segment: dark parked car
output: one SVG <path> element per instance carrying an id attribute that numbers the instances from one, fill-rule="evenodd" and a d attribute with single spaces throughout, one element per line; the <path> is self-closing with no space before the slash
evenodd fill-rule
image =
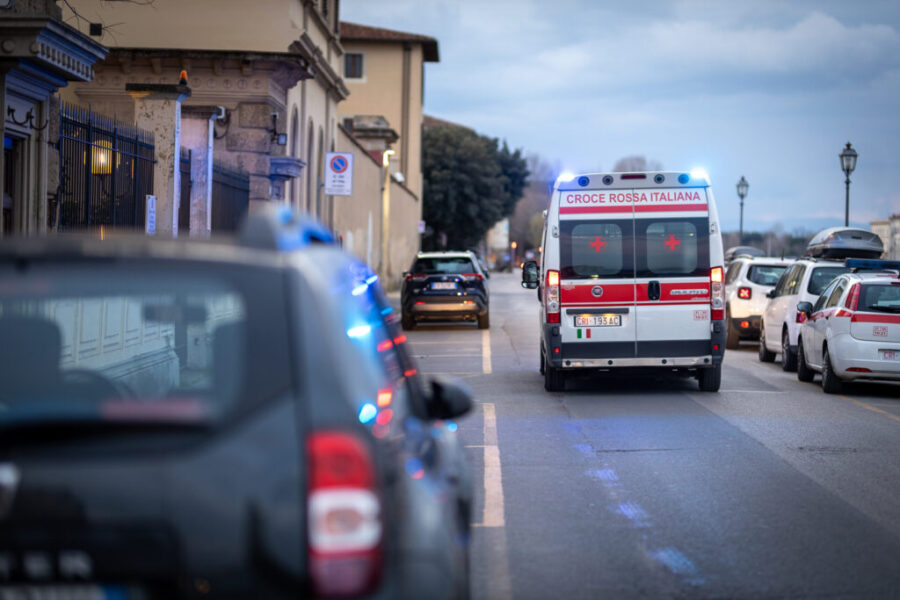
<path id="1" fill-rule="evenodd" d="M 402 324 L 403 329 L 412 329 L 418 321 L 431 320 L 453 320 L 460 319 L 477 321 L 479 329 L 489 329 L 489 299 L 485 273 L 478 258 L 471 252 L 430 252 L 418 254 L 409 271 L 405 273 L 401 292 Z"/>
<path id="2" fill-rule="evenodd" d="M 372 271 L 331 244 L 328 232 L 280 212 L 253 216 L 238 241 L 202 243 L 132 237 L 117 239 L 36 238 L 0 242 L 0 598 L 295 598 L 300 597 L 449 598 L 467 597 L 470 481 L 452 420 L 471 408 L 466 388 L 420 376 Z"/>

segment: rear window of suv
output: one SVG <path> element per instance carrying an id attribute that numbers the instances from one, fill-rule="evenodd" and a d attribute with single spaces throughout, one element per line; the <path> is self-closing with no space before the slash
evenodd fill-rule
<path id="1" fill-rule="evenodd" d="M 826 267 L 814 267 L 807 285 L 807 292 L 814 295 L 820 295 L 830 282 L 836 277 L 850 271 L 850 269 L 845 267 Z"/>
<path id="2" fill-rule="evenodd" d="M 125 261 L 120 264 L 34 264 L 23 270 L 0 268 L 0 427 L 35 426 L 45 422 L 213 424 L 225 420 L 262 401 L 283 393 L 291 387 L 290 354 L 285 324 L 286 306 L 283 277 L 277 269 L 176 264 L 151 261 Z"/>
<path id="3" fill-rule="evenodd" d="M 775 286 L 781 276 L 785 271 L 787 267 L 779 265 L 769 265 L 755 264 L 750 266 L 747 277 L 749 281 L 759 285 L 770 286 Z"/>
<path id="4" fill-rule="evenodd" d="M 412 269 L 412 274 L 423 274 L 427 275 L 436 274 L 456 274 L 475 273 L 476 271 L 472 261 L 466 257 L 429 257 L 416 259 Z"/>

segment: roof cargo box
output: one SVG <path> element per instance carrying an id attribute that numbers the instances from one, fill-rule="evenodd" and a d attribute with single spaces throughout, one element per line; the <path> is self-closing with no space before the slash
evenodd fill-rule
<path id="1" fill-rule="evenodd" d="M 884 251 L 883 244 L 879 236 L 869 231 L 857 228 L 839 227 L 833 227 L 824 230 L 815 235 L 808 244 L 807 251 L 811 257 L 834 259 L 859 258 L 879 258 Z"/>

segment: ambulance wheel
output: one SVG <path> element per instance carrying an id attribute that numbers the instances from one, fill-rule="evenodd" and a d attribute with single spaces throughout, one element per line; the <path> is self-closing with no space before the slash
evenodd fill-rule
<path id="1" fill-rule="evenodd" d="M 484 315 L 478 315 L 477 320 L 479 330 L 480 329 L 489 329 L 490 326 L 489 313 L 485 313 Z"/>
<path id="2" fill-rule="evenodd" d="M 712 367 L 701 369 L 698 374 L 699 390 L 706 392 L 716 392 L 719 390 L 721 383 L 721 364 L 717 364 Z"/>
<path id="3" fill-rule="evenodd" d="M 842 382 L 835 374 L 831 364 L 829 353 L 826 346 L 823 352 L 822 383 L 823 392 L 830 394 L 836 394 L 841 392 L 843 387 Z"/>
<path id="4" fill-rule="evenodd" d="M 539 369 L 541 374 L 544 375 L 545 373 L 545 356 L 544 352 L 543 347 L 541 347 L 540 352 L 540 365 Z"/>
<path id="5" fill-rule="evenodd" d="M 740 334 L 732 325 L 730 314 L 727 315 L 726 324 L 727 334 L 725 347 L 728 349 L 738 349 L 740 344 Z"/>
<path id="6" fill-rule="evenodd" d="M 798 338 L 797 365 L 797 376 L 799 381 L 804 382 L 812 382 L 814 378 L 815 372 L 811 370 L 807 364 L 805 357 L 805 353 L 802 338 Z"/>
<path id="7" fill-rule="evenodd" d="M 414 329 L 415 325 L 415 319 L 410 315 L 404 312 L 401 315 L 401 325 L 403 330 L 410 330 Z"/>
<path id="8" fill-rule="evenodd" d="M 765 343 L 765 332 L 764 327 L 761 331 L 760 336 L 758 353 L 759 361 L 769 363 L 774 362 L 775 358 L 775 353 L 768 350 Z"/>
<path id="9" fill-rule="evenodd" d="M 565 374 L 561 369 L 553 367 L 545 361 L 544 372 L 544 385 L 546 390 L 552 392 L 564 391 L 565 385 Z"/>
<path id="10" fill-rule="evenodd" d="M 786 372 L 794 372 L 797 368 L 797 354 L 795 351 L 791 351 L 789 341 L 789 337 L 787 329 L 784 329 L 782 336 L 782 369 Z"/>

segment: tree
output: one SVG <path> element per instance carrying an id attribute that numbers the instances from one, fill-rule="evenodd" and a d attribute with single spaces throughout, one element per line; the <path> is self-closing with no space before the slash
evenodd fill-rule
<path id="1" fill-rule="evenodd" d="M 636 155 L 624 157 L 618 160 L 613 168 L 613 172 L 631 172 L 658 171 L 662 170 L 662 164 L 658 161 L 648 161 L 645 156 Z"/>
<path id="2" fill-rule="evenodd" d="M 424 246 L 431 248 L 439 247 L 438 239 L 446 236 L 446 247 L 462 249 L 476 246 L 494 224 L 511 213 L 527 182 L 528 170 L 520 150 L 511 153 L 505 141 L 501 149 L 497 139 L 479 135 L 470 129 L 447 125 L 426 128 L 423 135 L 423 218 L 435 234 L 424 240 Z"/>

